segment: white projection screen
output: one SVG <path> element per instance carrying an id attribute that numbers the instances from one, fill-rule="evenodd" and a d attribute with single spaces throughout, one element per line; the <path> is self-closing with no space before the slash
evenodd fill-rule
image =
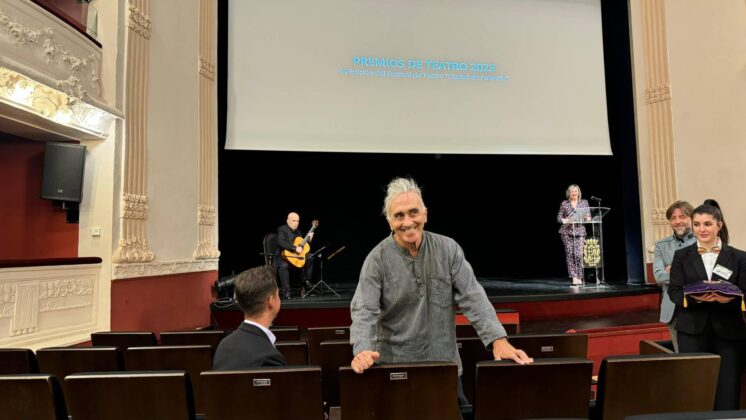
<path id="1" fill-rule="evenodd" d="M 604 71 L 600 0 L 230 0 L 228 14 L 227 149 L 293 151 L 422 153 L 610 155 Z"/>

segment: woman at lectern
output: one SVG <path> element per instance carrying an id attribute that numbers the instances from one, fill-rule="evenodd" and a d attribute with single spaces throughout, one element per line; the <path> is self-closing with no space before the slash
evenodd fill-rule
<path id="1" fill-rule="evenodd" d="M 746 323 L 743 316 L 743 299 L 740 295 L 746 288 L 746 253 L 728 245 L 728 235 L 722 213 L 714 200 L 708 200 L 692 212 L 692 226 L 697 242 L 676 251 L 671 264 L 670 279 L 668 294 L 676 308 L 676 326 L 680 353 L 705 352 L 720 355 L 721 359 L 717 383 L 714 409 L 719 410 L 738 410 L 740 405 L 741 376 L 744 369 L 746 346 Z M 703 283 L 703 280 L 723 281 L 719 283 Z M 700 292 L 701 287 L 709 287 L 704 292 Z"/>
<path id="2" fill-rule="evenodd" d="M 581 198 L 582 196 L 580 188 L 577 184 L 571 184 L 566 191 L 566 200 L 562 201 L 557 216 L 557 222 L 562 224 L 559 231 L 566 253 L 566 260 L 569 276 L 572 280 L 572 286 L 578 286 L 583 284 L 583 249 L 586 233 L 585 226 L 581 223 L 575 223 L 578 214 L 578 209 L 586 209 L 584 214 L 588 215 L 589 209 L 588 201 Z"/>

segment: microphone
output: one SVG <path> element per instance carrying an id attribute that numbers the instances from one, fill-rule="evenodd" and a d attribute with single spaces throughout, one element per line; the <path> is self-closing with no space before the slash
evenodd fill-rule
<path id="1" fill-rule="evenodd" d="M 602 201 L 602 199 L 594 196 L 591 196 L 590 199 L 596 201 Z"/>

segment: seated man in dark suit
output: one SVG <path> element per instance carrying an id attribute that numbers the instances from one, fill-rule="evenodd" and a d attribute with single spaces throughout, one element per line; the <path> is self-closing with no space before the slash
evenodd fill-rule
<path id="1" fill-rule="evenodd" d="M 270 266 L 263 266 L 250 269 L 239 274 L 234 282 L 236 302 L 246 318 L 235 331 L 221 341 L 215 353 L 213 365 L 213 370 L 236 370 L 247 369 L 265 366 L 285 366 L 287 362 L 281 353 L 274 347 L 275 335 L 268 329 L 280 310 L 281 302 L 276 281 L 275 270 Z"/>

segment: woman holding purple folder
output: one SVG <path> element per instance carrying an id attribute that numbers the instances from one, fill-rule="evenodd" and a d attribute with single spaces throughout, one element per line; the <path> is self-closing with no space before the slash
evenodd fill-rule
<path id="1" fill-rule="evenodd" d="M 697 239 L 696 243 L 676 251 L 673 258 L 670 275 L 669 296 L 676 306 L 677 321 L 676 327 L 680 353 L 705 352 L 713 353 L 721 356 L 715 403 L 715 410 L 737 410 L 740 406 L 740 387 L 746 351 L 746 325 L 742 310 L 742 297 L 736 296 L 746 290 L 746 253 L 728 245 L 728 233 L 721 211 L 715 202 L 709 200 L 694 210 L 692 217 L 693 232 Z M 696 293 L 698 287 L 713 291 Z"/>

